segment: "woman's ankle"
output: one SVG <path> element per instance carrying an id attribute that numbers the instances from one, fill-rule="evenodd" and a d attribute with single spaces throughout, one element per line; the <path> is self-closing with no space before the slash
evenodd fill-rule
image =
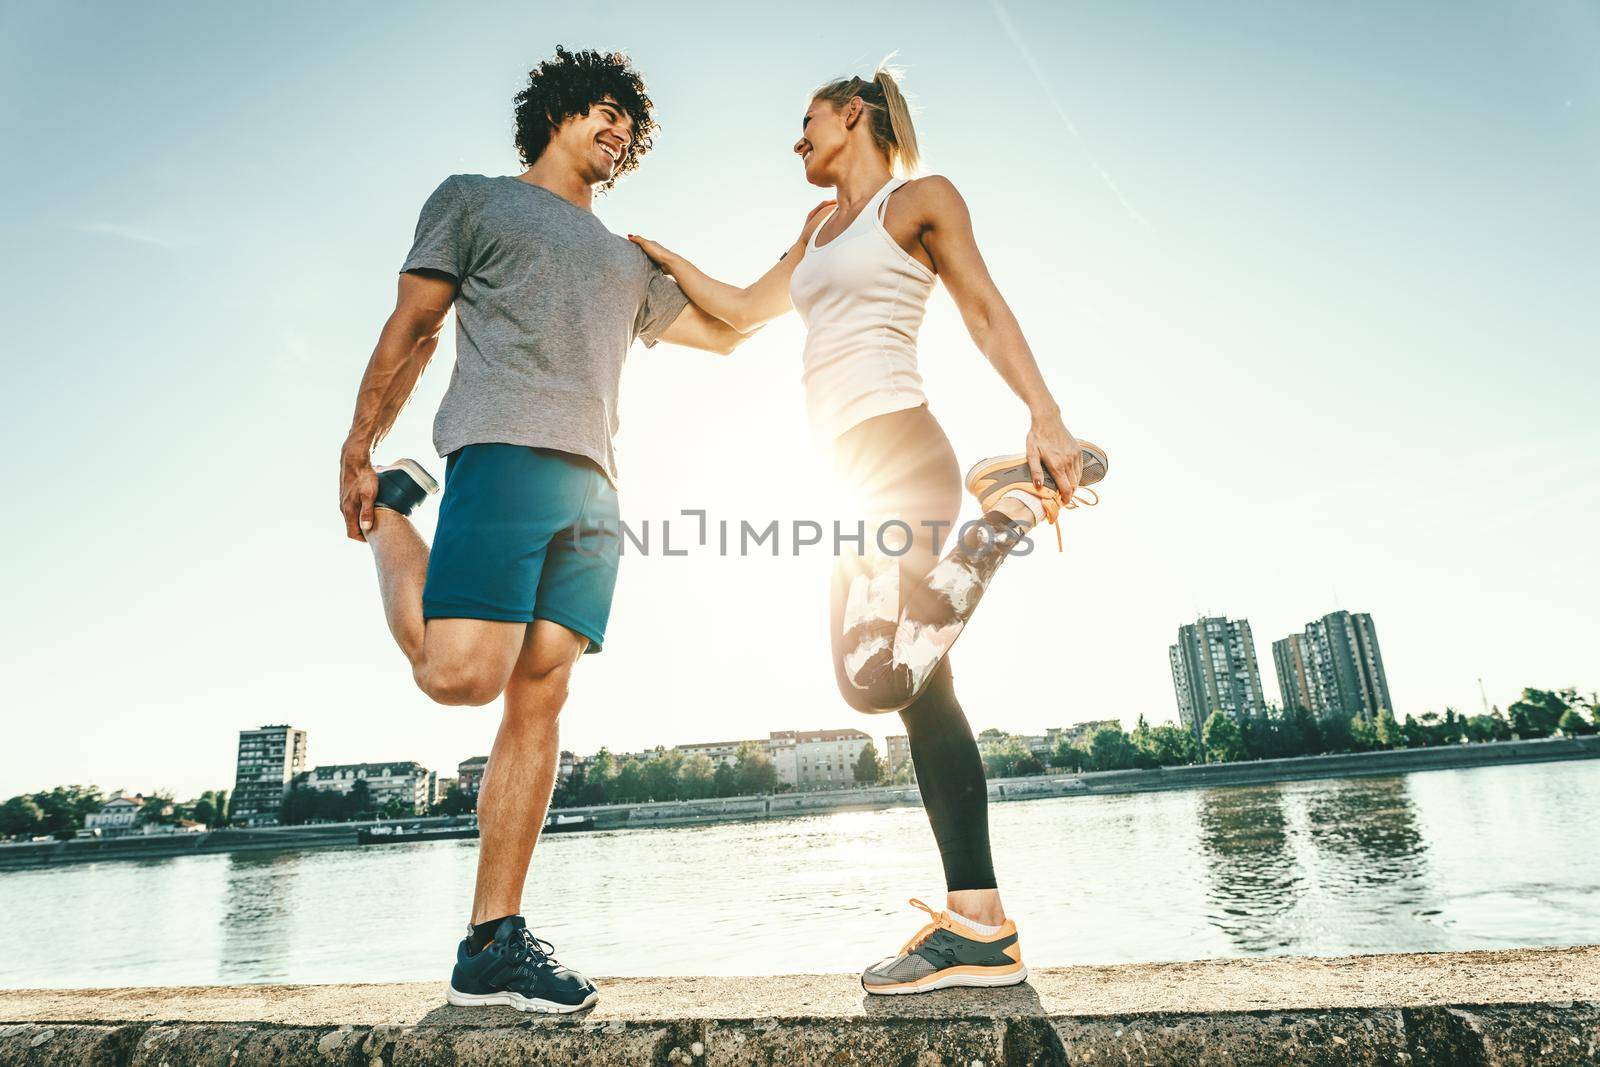
<path id="1" fill-rule="evenodd" d="M 1043 521 L 1044 513 L 1041 505 L 1033 498 L 1016 489 L 1005 494 L 996 503 L 993 510 L 998 511 L 1024 530 L 1030 530 Z"/>
<path id="2" fill-rule="evenodd" d="M 984 926 L 999 926 L 1007 920 L 997 888 L 982 890 L 957 890 L 947 892 L 946 910 L 959 918 Z"/>

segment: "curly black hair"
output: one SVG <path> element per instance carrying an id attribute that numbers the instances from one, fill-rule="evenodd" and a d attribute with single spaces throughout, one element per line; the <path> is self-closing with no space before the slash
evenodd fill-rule
<path id="1" fill-rule="evenodd" d="M 612 177 L 599 188 L 610 189 L 617 178 L 636 169 L 641 158 L 652 146 L 652 136 L 658 128 L 652 114 L 653 106 L 642 79 L 625 54 L 583 50 L 571 52 L 558 45 L 554 58 L 542 62 L 530 72 L 527 86 L 515 96 L 515 143 L 524 166 L 531 166 L 545 150 L 555 129 L 571 116 L 588 114 L 593 105 L 610 96 L 633 120 L 633 136 L 628 148 L 613 170 Z"/>

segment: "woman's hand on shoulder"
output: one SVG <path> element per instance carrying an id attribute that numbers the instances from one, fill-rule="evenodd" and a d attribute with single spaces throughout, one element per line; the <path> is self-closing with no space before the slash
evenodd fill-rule
<path id="1" fill-rule="evenodd" d="M 820 225 L 824 218 L 824 212 L 835 207 L 837 202 L 831 198 L 818 203 L 808 214 L 802 229 L 800 240 L 804 241 L 809 240 L 811 234 Z"/>
<path id="2" fill-rule="evenodd" d="M 638 247 L 657 265 L 669 276 L 673 274 L 675 265 L 678 260 L 677 255 L 658 243 L 642 236 L 634 234 L 628 234 L 627 239 Z"/>

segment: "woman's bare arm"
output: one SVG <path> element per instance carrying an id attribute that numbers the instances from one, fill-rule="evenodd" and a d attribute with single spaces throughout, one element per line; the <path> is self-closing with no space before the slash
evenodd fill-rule
<path id="1" fill-rule="evenodd" d="M 1063 423 L 1059 406 L 1047 386 L 1015 316 L 990 275 L 977 245 L 968 208 L 953 184 L 943 176 L 931 176 L 913 183 L 916 194 L 908 206 L 916 215 L 921 231 L 920 239 L 949 290 L 974 341 L 1005 382 L 1028 407 L 1031 423 L 1025 450 L 1036 487 L 1042 483 L 1042 470 L 1049 470 L 1063 496 L 1070 497 L 1081 476 L 1081 458 L 1076 440 Z"/>
<path id="2" fill-rule="evenodd" d="M 702 310 L 742 332 L 748 332 L 792 309 L 789 293 L 789 281 L 825 208 L 831 205 L 830 201 L 819 205 L 808 216 L 801 234 L 774 266 L 749 286 L 741 288 L 710 277 L 685 258 L 646 238 L 630 234 L 629 238 L 678 283 L 690 300 Z"/>

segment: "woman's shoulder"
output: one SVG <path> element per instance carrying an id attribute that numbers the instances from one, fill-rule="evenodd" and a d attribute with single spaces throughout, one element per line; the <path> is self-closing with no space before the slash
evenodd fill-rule
<path id="1" fill-rule="evenodd" d="M 899 197 L 909 197 L 932 204 L 960 200 L 960 194 L 955 185 L 948 177 L 940 174 L 928 174 L 909 179 L 892 195 Z"/>
<path id="2" fill-rule="evenodd" d="M 953 223 L 966 216 L 965 202 L 953 182 L 945 175 L 931 174 L 910 179 L 892 193 L 891 201 L 898 204 L 898 211 L 906 212 L 913 224 L 934 226 Z"/>
<path id="3" fill-rule="evenodd" d="M 819 203 L 809 211 L 805 218 L 799 240 L 803 242 L 808 242 L 815 231 L 831 214 L 836 205 L 836 200 L 828 199 Z"/>

